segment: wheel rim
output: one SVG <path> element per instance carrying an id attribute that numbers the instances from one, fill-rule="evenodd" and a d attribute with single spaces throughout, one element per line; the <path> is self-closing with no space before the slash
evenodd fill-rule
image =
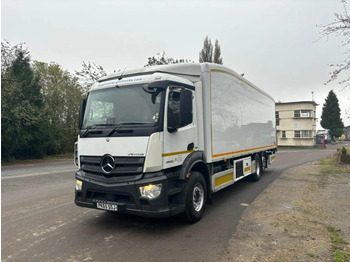
<path id="1" fill-rule="evenodd" d="M 196 212 L 198 212 L 202 209 L 204 202 L 204 193 L 203 186 L 201 184 L 197 183 L 194 188 L 193 193 L 193 206 Z"/>

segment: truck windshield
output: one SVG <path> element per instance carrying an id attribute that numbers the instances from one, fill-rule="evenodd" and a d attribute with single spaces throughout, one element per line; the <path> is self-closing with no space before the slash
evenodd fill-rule
<path id="1" fill-rule="evenodd" d="M 136 86 L 118 87 L 93 91 L 89 93 L 82 126 L 82 129 L 86 129 L 95 126 L 103 125 L 110 126 L 123 124 L 127 125 L 128 124 L 135 126 L 140 125 L 151 125 L 153 126 L 158 124 L 160 110 L 161 96 L 162 92 L 158 91 L 151 93 L 146 92 L 140 84 Z"/>

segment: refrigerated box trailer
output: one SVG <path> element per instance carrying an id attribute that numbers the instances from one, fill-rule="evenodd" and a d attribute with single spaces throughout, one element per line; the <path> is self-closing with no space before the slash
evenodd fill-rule
<path id="1" fill-rule="evenodd" d="M 75 164 L 80 168 L 76 173 L 75 202 L 78 206 L 112 211 L 150 217 L 165 217 L 181 213 L 186 220 L 193 223 L 201 219 L 207 202 L 212 198 L 212 194 L 248 176 L 252 181 L 258 181 L 264 170 L 274 161 L 276 152 L 275 103 L 272 97 L 232 70 L 222 65 L 207 63 L 196 64 L 192 63 L 155 66 L 118 72 L 102 78 L 92 86 L 86 99 L 82 101 L 79 124 L 80 134 L 75 145 Z"/>

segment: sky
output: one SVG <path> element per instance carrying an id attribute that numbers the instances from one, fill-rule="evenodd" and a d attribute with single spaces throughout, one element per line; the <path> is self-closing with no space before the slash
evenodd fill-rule
<path id="1" fill-rule="evenodd" d="M 345 109 L 349 108 L 350 100 L 350 88 L 344 89 L 336 81 L 324 86 L 332 70 L 329 65 L 342 62 L 346 57 L 344 48 L 339 37 L 330 37 L 326 39 L 320 39 L 320 25 L 326 25 L 334 20 L 334 13 L 343 13 L 344 8 L 341 0 L 205 0 L 179 0 L 175 1 L 165 0 L 46 0 L 1 0 L 1 41 L 7 40 L 11 44 L 26 43 L 32 59 L 49 63 L 54 61 L 70 72 L 81 70 L 83 61 L 90 61 L 102 66 L 108 74 L 126 68 L 143 67 L 151 56 L 164 52 L 167 57 L 189 59 L 197 63 L 205 35 L 210 37 L 214 45 L 215 39 L 219 41 L 224 65 L 239 73 L 244 73 L 246 78 L 271 95 L 278 102 L 311 101 L 313 97 L 318 106 L 316 111 L 318 119 L 317 129 L 321 129 L 320 122 L 322 107 L 329 92 L 332 88 L 338 97 L 345 127 L 350 125 L 350 115 L 345 115 Z"/>

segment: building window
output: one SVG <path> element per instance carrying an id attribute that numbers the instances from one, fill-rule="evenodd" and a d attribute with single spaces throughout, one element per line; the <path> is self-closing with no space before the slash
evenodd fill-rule
<path id="1" fill-rule="evenodd" d="M 301 117 L 311 117 L 311 110 L 301 110 Z"/>
<path id="2" fill-rule="evenodd" d="M 311 138 L 312 136 L 312 130 L 303 130 L 301 131 L 297 130 L 299 131 L 294 131 L 294 137 L 297 138 Z"/>
<path id="3" fill-rule="evenodd" d="M 312 131 L 310 130 L 305 130 L 301 131 L 302 133 L 301 132 L 302 137 L 310 137 L 308 138 L 312 137 Z"/>
<path id="4" fill-rule="evenodd" d="M 279 124 L 279 111 L 276 111 L 275 114 L 276 122 L 276 126 L 279 126 L 280 122 Z"/>
<path id="5" fill-rule="evenodd" d="M 286 131 L 282 131 L 282 138 L 286 138 Z"/>
<path id="6" fill-rule="evenodd" d="M 312 116 L 311 110 L 295 110 L 294 113 L 294 117 L 297 118 L 303 118 L 303 117 L 307 118 Z"/>

